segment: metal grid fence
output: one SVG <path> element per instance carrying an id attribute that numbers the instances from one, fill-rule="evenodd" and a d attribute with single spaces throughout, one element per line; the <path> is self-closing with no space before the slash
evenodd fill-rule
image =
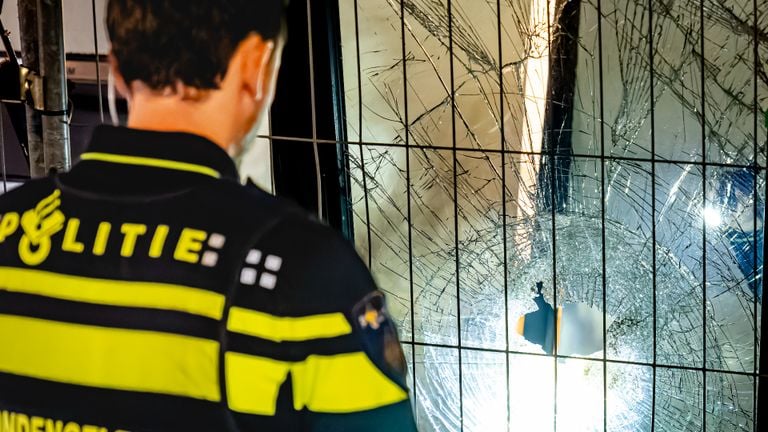
<path id="1" fill-rule="evenodd" d="M 768 80 L 764 78 L 768 18 L 756 2 L 715 2 L 577 1 L 347 0 L 341 5 L 347 116 L 357 243 L 389 297 L 409 348 L 412 386 L 421 429 L 429 430 L 756 430 L 759 360 L 765 131 L 760 120 L 768 99 Z M 556 311 L 580 303 L 602 314 L 597 332 L 602 346 L 592 352 L 561 353 L 558 331 L 551 353 L 516 332 L 520 317 L 537 311 L 531 287 L 543 280 L 543 299 Z M 554 327 L 570 325 L 567 316 Z"/>

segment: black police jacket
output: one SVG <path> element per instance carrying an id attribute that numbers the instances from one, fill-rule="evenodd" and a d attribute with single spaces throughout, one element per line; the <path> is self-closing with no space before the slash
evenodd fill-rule
<path id="1" fill-rule="evenodd" d="M 314 221 L 296 207 L 252 187 L 239 185 L 236 168 L 225 152 L 203 137 L 105 127 L 97 128 L 90 148 L 70 173 L 30 182 L 0 198 L 0 432 L 221 431 L 415 431 L 405 380 L 404 357 L 380 293 L 353 249 L 328 227 Z"/>

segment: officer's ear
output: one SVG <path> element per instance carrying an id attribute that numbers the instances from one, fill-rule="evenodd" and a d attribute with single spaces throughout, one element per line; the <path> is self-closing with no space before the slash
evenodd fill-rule
<path id="1" fill-rule="evenodd" d="M 250 98 L 258 104 L 270 103 L 273 95 L 276 80 L 280 54 L 275 42 L 271 40 L 264 40 L 259 35 L 254 33 L 244 40 L 238 49 L 242 57 L 241 65 L 243 90 L 247 93 Z"/>

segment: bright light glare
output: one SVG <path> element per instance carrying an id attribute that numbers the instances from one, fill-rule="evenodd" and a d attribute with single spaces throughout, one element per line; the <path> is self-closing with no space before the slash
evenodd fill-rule
<path id="1" fill-rule="evenodd" d="M 522 356 L 512 356 L 510 364 L 510 417 L 515 430 L 552 432 L 554 408 L 554 362 L 550 357 Z M 558 431 L 596 431 L 603 429 L 603 367 L 600 362 L 570 359 L 558 362 L 557 406 L 558 418 Z M 609 375 L 608 394 L 608 423 L 613 431 L 636 431 L 638 417 L 643 412 L 635 412 L 644 400 L 650 398 L 649 387 L 640 384 L 641 379 L 630 369 L 617 374 L 619 367 Z M 494 412 L 488 411 L 487 416 L 492 417 Z M 503 430 L 502 426 L 491 430 Z"/>
<path id="2" fill-rule="evenodd" d="M 603 419 L 603 383 L 602 364 L 594 361 L 566 360 L 558 364 L 557 407 L 558 431 L 597 431 L 602 429 Z"/>
<path id="3" fill-rule="evenodd" d="M 704 221 L 708 227 L 713 228 L 717 228 L 723 223 L 723 219 L 721 214 L 719 210 L 715 208 L 711 207 L 706 207 L 703 212 Z"/>

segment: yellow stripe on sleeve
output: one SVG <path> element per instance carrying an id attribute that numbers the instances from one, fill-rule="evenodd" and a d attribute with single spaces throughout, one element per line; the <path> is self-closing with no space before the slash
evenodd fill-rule
<path id="1" fill-rule="evenodd" d="M 330 356 L 311 356 L 304 362 L 295 365 L 292 369 L 294 384 L 294 408 L 300 410 L 305 407 L 315 413 L 334 413 L 341 414 L 371 410 L 408 400 L 408 393 L 379 370 L 364 352 L 355 352 Z"/>
<path id="2" fill-rule="evenodd" d="M 274 415 L 280 387 L 284 383 L 290 371 L 292 378 L 294 409 L 299 410 L 306 408 L 313 412 L 345 414 L 370 410 L 387 406 L 407 400 L 408 396 L 407 392 L 381 372 L 363 351 L 327 356 L 312 355 L 304 361 L 292 363 L 238 353 L 228 352 L 226 356 L 226 376 L 229 406 L 234 411 L 242 413 L 262 415 Z"/>
<path id="3" fill-rule="evenodd" d="M 335 313 L 298 317 L 280 317 L 256 311 L 234 307 L 230 311 L 227 328 L 233 332 L 277 342 L 295 342 L 343 336 L 352 333 L 352 328 L 343 313 Z"/>
<path id="4" fill-rule="evenodd" d="M 284 383 L 292 364 L 267 358 L 253 356 L 231 352 L 225 354 L 225 368 L 227 380 L 227 397 L 230 408 L 234 411 L 247 414 L 273 416 L 276 412 L 280 386 Z"/>
<path id="5" fill-rule="evenodd" d="M 184 312 L 214 319 L 221 319 L 225 302 L 225 295 L 201 289 L 176 285 L 146 282 L 123 281 L 102 279 L 95 279 L 20 268 L 0 267 L 0 290 L 37 295 L 72 301 L 115 306 L 148 308 Z"/>
<path id="6" fill-rule="evenodd" d="M 3 349 L 0 355 L 0 371 L 12 374 L 51 381 L 106 389 L 166 394 L 216 402 L 220 400 L 218 377 L 218 363 L 219 345 L 216 341 L 148 331 L 117 329 L 66 323 L 23 317 L 0 315 L 0 338 L 3 342 Z"/>

